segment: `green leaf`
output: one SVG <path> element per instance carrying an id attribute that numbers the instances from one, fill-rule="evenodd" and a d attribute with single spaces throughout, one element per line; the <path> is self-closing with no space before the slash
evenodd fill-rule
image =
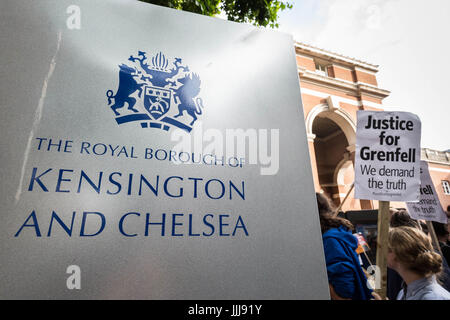
<path id="1" fill-rule="evenodd" d="M 182 10 L 210 16 L 214 16 L 223 12 L 227 15 L 228 20 L 238 22 L 247 23 L 251 23 L 257 26 L 268 26 L 272 28 L 277 28 L 280 26 L 277 22 L 279 12 L 288 9 L 292 9 L 293 5 L 292 3 L 276 0 L 141 0 L 141 1 L 154 4 Z"/>

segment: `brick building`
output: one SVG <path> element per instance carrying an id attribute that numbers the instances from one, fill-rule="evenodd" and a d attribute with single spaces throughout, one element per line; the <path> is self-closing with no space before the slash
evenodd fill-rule
<path id="1" fill-rule="evenodd" d="M 433 181 L 439 198 L 442 205 L 445 211 L 450 204 L 450 150 L 444 151 L 439 151 L 433 150 L 426 148 L 422 148 L 421 153 L 421 159 L 428 162 L 430 175 Z"/>
<path id="2" fill-rule="evenodd" d="M 383 110 L 382 102 L 391 92 L 378 86 L 376 75 L 379 66 L 298 42 L 295 46 L 309 148 L 313 173 L 314 182 L 316 191 L 328 194 L 338 206 L 351 188 L 354 178 L 354 160 L 356 136 L 356 110 Z M 450 203 L 450 152 L 440 152 L 428 149 L 422 149 L 422 159 L 428 161 L 431 175 L 444 210 Z M 353 190 L 342 207 L 342 211 L 377 209 L 377 201 L 354 199 L 353 194 Z M 405 207 L 404 203 L 391 203 L 396 207 Z"/>

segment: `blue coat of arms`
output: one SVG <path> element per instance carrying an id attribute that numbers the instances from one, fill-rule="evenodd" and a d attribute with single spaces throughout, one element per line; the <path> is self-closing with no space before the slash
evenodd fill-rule
<path id="1" fill-rule="evenodd" d="M 132 63 L 119 65 L 119 81 L 116 93 L 111 90 L 106 91 L 108 104 L 114 113 L 118 125 L 139 120 L 142 128 L 158 128 L 168 131 L 172 125 L 190 132 L 195 122 L 202 113 L 203 102 L 199 96 L 201 83 L 199 75 L 190 72 L 189 67 L 182 65 L 181 58 L 175 58 L 171 63 L 161 52 L 148 59 L 146 52 L 139 51 L 137 56 L 130 56 L 128 60 Z"/>

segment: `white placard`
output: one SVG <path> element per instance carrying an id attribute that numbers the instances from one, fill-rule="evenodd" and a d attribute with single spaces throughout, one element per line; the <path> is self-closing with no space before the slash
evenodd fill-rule
<path id="1" fill-rule="evenodd" d="M 420 150 L 421 122 L 416 115 L 406 112 L 358 111 L 357 116 L 356 148 L 355 161 L 355 198 L 388 201 L 418 201 L 420 181 Z"/>
<path id="2" fill-rule="evenodd" d="M 419 202 L 407 202 L 407 208 L 409 213 L 413 219 L 419 220 L 434 221 L 446 224 L 448 220 L 447 216 L 442 207 L 437 196 L 435 188 L 429 173 L 428 164 L 426 161 L 421 161 L 421 175 L 420 198 Z"/>

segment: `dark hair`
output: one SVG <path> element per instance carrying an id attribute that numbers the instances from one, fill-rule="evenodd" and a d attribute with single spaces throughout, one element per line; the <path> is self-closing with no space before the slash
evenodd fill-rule
<path id="1" fill-rule="evenodd" d="M 392 214 L 390 220 L 390 226 L 394 228 L 394 227 L 398 227 L 405 226 L 416 228 L 418 227 L 418 225 L 417 221 L 413 220 L 405 209 L 400 209 Z"/>
<path id="2" fill-rule="evenodd" d="M 432 221 L 432 224 L 436 234 L 439 237 L 446 237 L 450 234 L 449 233 L 447 229 L 447 225 L 445 224 L 440 223 L 435 221 Z"/>
<path id="3" fill-rule="evenodd" d="M 418 223 L 420 224 L 420 228 L 419 229 L 421 228 L 422 232 L 423 232 L 427 235 L 429 234 L 428 225 L 423 221 L 419 221 Z"/>
<path id="4" fill-rule="evenodd" d="M 336 210 L 330 199 L 325 195 L 320 193 L 316 193 L 316 196 L 319 214 L 321 229 L 322 234 L 329 230 L 329 229 L 336 228 L 343 226 L 349 229 L 349 230 L 353 230 L 354 228 L 352 224 L 349 220 L 338 217 L 334 217 L 333 215 Z"/>

